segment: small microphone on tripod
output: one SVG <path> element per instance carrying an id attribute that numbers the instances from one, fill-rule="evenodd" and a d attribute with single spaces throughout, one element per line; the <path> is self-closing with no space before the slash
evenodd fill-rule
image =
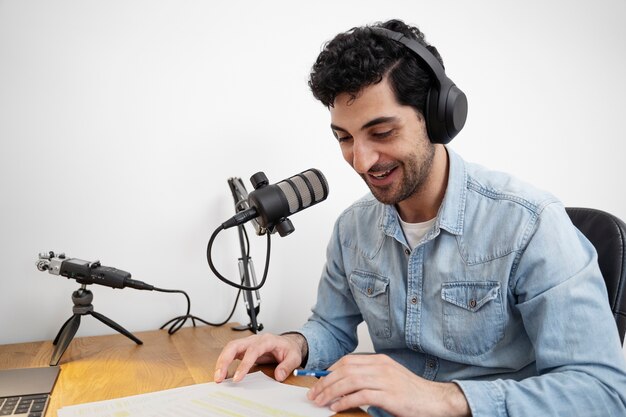
<path id="1" fill-rule="evenodd" d="M 131 279 L 131 273 L 111 267 L 102 266 L 99 261 L 91 262 L 75 258 L 66 258 L 64 253 L 56 254 L 53 252 L 44 252 L 39 254 L 39 258 L 36 264 L 39 271 L 48 271 L 50 274 L 63 276 L 69 279 L 74 279 L 81 284 L 96 284 L 106 286 L 113 288 L 122 288 L 129 287 L 141 290 L 154 290 L 154 286 L 148 284 L 141 281 Z"/>
<path id="2" fill-rule="evenodd" d="M 92 303 L 94 294 L 86 288 L 88 284 L 97 284 L 114 288 L 130 287 L 145 290 L 159 290 L 154 287 L 141 281 L 132 280 L 129 273 L 115 268 L 102 266 L 99 261 L 90 262 L 74 258 L 66 258 L 65 254 L 56 254 L 51 251 L 46 253 L 40 253 L 36 265 L 38 270 L 43 271 L 73 279 L 82 284 L 81 288 L 73 292 L 72 299 L 74 306 L 72 310 L 73 314 L 62 326 L 53 342 L 55 348 L 49 365 L 53 366 L 57 365 L 61 357 L 66 350 L 79 328 L 82 316 L 90 315 L 106 325 L 127 337 L 136 343 L 142 345 L 142 341 L 120 325 L 106 316 L 95 311 Z"/>

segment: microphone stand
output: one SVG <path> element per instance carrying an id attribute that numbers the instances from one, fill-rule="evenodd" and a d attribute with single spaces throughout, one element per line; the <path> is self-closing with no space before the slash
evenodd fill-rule
<path id="1" fill-rule="evenodd" d="M 241 253 L 241 258 L 238 259 L 239 263 L 239 268 L 242 284 L 248 287 L 257 285 L 256 277 L 252 260 L 249 255 L 246 232 L 243 224 L 237 226 Z M 247 313 L 250 319 L 250 323 L 246 325 L 235 326 L 231 328 L 236 331 L 240 331 L 249 330 L 256 334 L 259 331 L 263 330 L 263 325 L 257 321 L 257 317 L 260 311 L 260 295 L 259 291 L 243 290 L 242 294 L 246 307 Z M 248 195 L 244 185 L 240 178 L 229 178 L 228 183 L 234 199 L 236 212 L 244 211 L 248 208 L 247 199 Z M 253 220 L 258 235 L 270 232 L 262 230 L 258 224 Z"/>

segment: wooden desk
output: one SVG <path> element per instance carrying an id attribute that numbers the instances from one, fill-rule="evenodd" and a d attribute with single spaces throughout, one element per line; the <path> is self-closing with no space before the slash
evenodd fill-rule
<path id="1" fill-rule="evenodd" d="M 133 333 L 145 344 L 137 345 L 123 335 L 117 334 L 104 336 L 82 337 L 73 340 L 60 361 L 61 371 L 52 395 L 46 417 L 56 417 L 56 410 L 64 406 L 134 395 L 212 381 L 215 363 L 222 348 L 229 340 L 247 336 L 251 332 L 237 332 L 230 329 L 233 324 L 217 327 L 208 326 L 183 328 L 171 336 L 164 330 Z M 0 345 L 0 369 L 25 367 L 48 366 L 53 350 L 51 341 Z M 315 378 L 290 376 L 285 383 L 307 387 L 315 383 Z M 273 377 L 273 366 L 260 366 L 251 371 L 260 370 Z M 367 416 L 360 410 L 336 414 L 342 416 Z M 229 369 L 229 375 L 234 374 L 235 365 Z"/>

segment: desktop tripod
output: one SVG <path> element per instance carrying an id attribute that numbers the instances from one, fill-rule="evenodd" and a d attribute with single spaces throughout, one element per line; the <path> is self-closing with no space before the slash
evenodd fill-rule
<path id="1" fill-rule="evenodd" d="M 92 304 L 93 296 L 92 292 L 86 288 L 86 284 L 82 284 L 81 288 L 72 293 L 72 300 L 74 304 L 73 310 L 73 314 L 62 326 L 52 344 L 56 346 L 52 355 L 50 366 L 57 365 L 61 357 L 69 345 L 76 333 L 80 325 L 81 316 L 86 315 L 91 315 L 103 323 L 139 344 L 143 344 L 143 342 L 121 326 L 107 317 L 95 311 Z"/>

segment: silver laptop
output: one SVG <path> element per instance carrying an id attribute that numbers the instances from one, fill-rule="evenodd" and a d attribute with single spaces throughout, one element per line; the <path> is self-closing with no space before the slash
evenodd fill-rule
<path id="1" fill-rule="evenodd" d="M 59 366 L 51 366 L 49 367 L 9 369 L 0 370 L 0 416 L 11 416 L 40 417 L 44 416 L 46 410 L 49 402 L 50 395 L 55 384 L 60 370 Z"/>

